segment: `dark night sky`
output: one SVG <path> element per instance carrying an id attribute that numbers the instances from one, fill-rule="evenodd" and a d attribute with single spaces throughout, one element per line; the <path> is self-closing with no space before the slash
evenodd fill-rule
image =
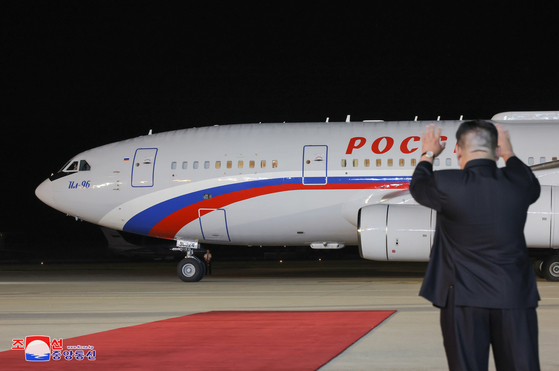
<path id="1" fill-rule="evenodd" d="M 489 118 L 495 113 L 513 110 L 559 110 L 559 5 L 558 1 L 490 2 L 476 7 L 471 1 L 419 2 L 402 1 L 380 2 L 343 1 L 330 6 L 320 2 L 217 2 L 171 2 L 169 6 L 154 2 L 3 2 L 1 14 L 2 28 L 1 108 L 3 156 L 0 230 L 24 230 L 34 226 L 53 234 L 59 228 L 72 228 L 61 214 L 41 204 L 34 196 L 35 187 L 76 153 L 96 146 L 145 134 L 196 126 L 249 122 L 344 120 L 349 113 L 353 120 L 374 119 L 395 120 L 443 118 Z"/>

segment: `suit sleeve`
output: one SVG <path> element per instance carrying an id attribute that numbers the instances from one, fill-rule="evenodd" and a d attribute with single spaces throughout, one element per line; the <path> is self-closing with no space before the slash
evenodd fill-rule
<path id="1" fill-rule="evenodd" d="M 538 180 L 533 173 L 531 169 L 515 156 L 507 159 L 506 166 L 507 173 L 512 180 L 516 183 L 525 187 L 526 187 L 529 200 L 531 205 L 533 203 L 539 198 L 541 189 L 540 184 Z"/>
<path id="2" fill-rule="evenodd" d="M 437 186 L 432 164 L 426 161 L 421 161 L 417 166 L 412 176 L 409 188 L 411 194 L 418 203 L 422 205 L 433 209 L 437 211 L 441 211 L 442 194 Z"/>

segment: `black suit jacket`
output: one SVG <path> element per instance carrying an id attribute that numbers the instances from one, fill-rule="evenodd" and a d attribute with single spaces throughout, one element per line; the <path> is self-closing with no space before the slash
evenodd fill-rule
<path id="1" fill-rule="evenodd" d="M 438 307 L 445 307 L 450 286 L 455 286 L 455 305 L 489 308 L 536 308 L 539 296 L 533 271 L 530 264 L 523 231 L 529 205 L 539 199 L 540 185 L 530 169 L 516 157 L 510 157 L 503 168 L 497 168 L 495 160 L 479 159 L 469 161 L 463 170 L 446 170 L 433 172 L 432 164 L 424 160 L 417 165 L 410 184 L 410 192 L 417 202 L 438 212 L 434 242 L 427 271 L 420 294 Z"/>

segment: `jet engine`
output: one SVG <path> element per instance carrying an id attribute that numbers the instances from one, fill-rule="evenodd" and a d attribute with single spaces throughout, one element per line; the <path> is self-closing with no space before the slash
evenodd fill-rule
<path id="1" fill-rule="evenodd" d="M 384 261 L 428 261 L 433 240 L 436 221 L 436 211 L 417 205 L 387 204 L 383 203 L 366 206 L 359 210 L 358 223 L 359 250 L 362 258 L 366 259 Z M 538 257 L 533 265 L 537 275 L 551 281 L 559 281 L 559 186 L 541 186 L 541 194 L 539 199 L 529 207 L 524 233 L 531 255 Z"/>
<path id="2" fill-rule="evenodd" d="M 535 248 L 559 248 L 559 187 L 555 186 L 541 186 L 541 193 L 539 198 L 535 203 L 530 206 L 524 231 L 526 240 L 528 247 Z"/>
<path id="3" fill-rule="evenodd" d="M 433 240 L 436 221 L 436 211 L 419 205 L 377 204 L 364 207 L 359 210 L 358 221 L 359 250 L 362 258 L 373 260 L 404 261 L 428 261 Z"/>

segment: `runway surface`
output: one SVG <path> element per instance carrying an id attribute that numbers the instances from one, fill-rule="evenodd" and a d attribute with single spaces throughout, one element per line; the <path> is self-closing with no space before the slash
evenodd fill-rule
<path id="1" fill-rule="evenodd" d="M 47 335 L 53 338 L 67 338 L 194 313 L 218 310 L 398 310 L 391 318 L 361 339 L 321 369 L 325 371 L 352 370 L 447 370 L 439 323 L 439 311 L 418 295 L 426 265 L 422 263 L 385 263 L 360 260 L 339 261 L 247 262 L 214 262 L 212 275 L 197 283 L 184 283 L 176 277 L 176 263 L 109 263 L 87 264 L 0 266 L 0 351 L 10 350 L 13 339 L 33 335 Z M 540 357 L 542 370 L 559 370 L 559 284 L 538 280 L 538 287 L 542 300 L 538 309 L 540 336 Z M 203 335 L 186 337 L 182 341 L 203 341 Z M 490 369 L 495 370 L 491 360 Z"/>

